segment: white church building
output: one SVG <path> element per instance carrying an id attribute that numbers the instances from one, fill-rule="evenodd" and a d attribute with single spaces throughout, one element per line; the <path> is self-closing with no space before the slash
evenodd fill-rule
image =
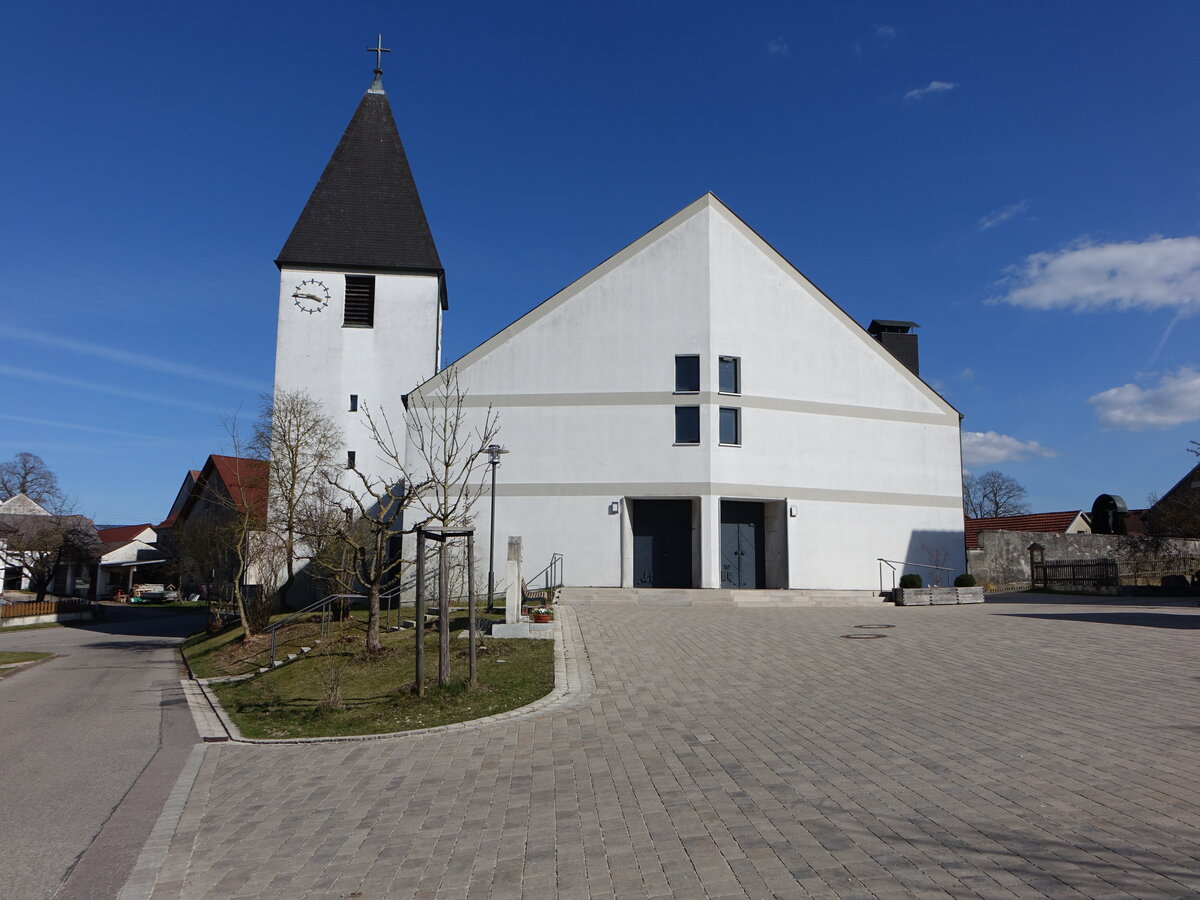
<path id="1" fill-rule="evenodd" d="M 495 544 L 502 559 L 508 535 L 522 536 L 527 572 L 561 552 L 568 586 L 863 590 L 879 587 L 880 558 L 965 571 L 959 413 L 919 377 L 913 323 L 883 321 L 864 329 L 712 194 L 705 194 L 454 363 L 472 417 L 495 411 L 507 453 L 498 474 Z M 276 262 L 281 272 L 275 387 L 312 393 L 345 429 L 348 459 L 365 472 L 378 465 L 367 439 L 360 407 L 388 410 L 395 425 L 404 395 L 411 405 L 436 386 L 446 294 L 444 274 L 378 71 Z M 476 522 L 477 548 L 489 546 L 486 483 Z"/>

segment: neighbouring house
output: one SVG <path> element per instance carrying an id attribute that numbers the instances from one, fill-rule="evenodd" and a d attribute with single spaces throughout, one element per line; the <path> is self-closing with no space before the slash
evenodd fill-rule
<path id="1" fill-rule="evenodd" d="M 979 546 L 979 536 L 981 532 L 995 531 L 1050 533 L 1058 534 L 1079 533 L 1092 533 L 1087 513 L 1082 510 L 1070 510 L 1059 512 L 1040 513 L 984 518 L 965 518 L 964 531 L 967 551 L 977 550 Z"/>
<path id="2" fill-rule="evenodd" d="M 157 533 L 154 527 L 148 524 L 106 527 L 98 529 L 98 536 L 103 548 L 99 561 L 96 594 L 101 598 L 108 597 L 121 590 L 126 596 L 132 596 L 136 585 L 142 582 L 167 582 L 171 580 L 166 571 L 167 556 L 157 545 Z"/>
<path id="3" fill-rule="evenodd" d="M 227 585 L 239 580 L 243 586 L 255 583 L 255 574 L 244 567 L 245 547 L 249 536 L 265 517 L 268 465 L 266 461 L 212 454 L 198 472 L 188 474 L 184 481 L 186 493 L 176 501 L 168 517 L 169 525 L 156 530 L 169 532 L 169 540 L 165 542 L 160 538 L 159 544 L 172 558 L 172 569 L 179 574 L 179 587 L 185 591 L 195 590 L 199 585 Z"/>
<path id="4" fill-rule="evenodd" d="M 491 409 L 498 413 L 504 456 L 495 498 L 496 543 L 520 534 L 528 567 L 539 567 L 555 553 L 564 553 L 568 583 L 583 586 L 860 590 L 878 586 L 879 558 L 964 569 L 960 414 L 919 376 L 915 322 L 877 318 L 866 330 L 715 196 L 708 192 L 454 363 L 467 397 L 465 429 L 474 428 Z M 280 271 L 275 389 L 309 392 L 344 429 L 348 467 L 388 477 L 369 439 L 363 408 L 387 411 L 402 441 L 401 395 L 406 395 L 410 418 L 436 388 L 446 295 L 445 276 L 378 71 L 276 261 Z M 488 547 L 488 517 L 477 509 L 478 547 Z"/>
<path id="5" fill-rule="evenodd" d="M 1194 467 L 1143 515 L 1148 528 L 1152 533 L 1184 538 L 1200 538 L 1200 464 Z"/>
<path id="6" fill-rule="evenodd" d="M 84 596 L 95 600 L 95 568 L 101 545 L 94 523 L 85 516 L 53 514 L 23 494 L 18 494 L 0 504 L 0 589 L 7 591 L 34 591 L 40 595 L 48 593 L 60 596 Z"/>

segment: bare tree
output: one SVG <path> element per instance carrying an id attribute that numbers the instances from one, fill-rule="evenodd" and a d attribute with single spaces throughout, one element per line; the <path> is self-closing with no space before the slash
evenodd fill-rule
<path id="1" fill-rule="evenodd" d="M 964 472 L 963 481 L 963 501 L 965 514 L 972 518 L 989 518 L 1025 514 L 1029 513 L 1029 506 L 1024 502 L 1028 491 L 1013 478 L 993 469 L 978 476 Z"/>
<path id="2" fill-rule="evenodd" d="M 0 501 L 6 500 L 18 494 L 24 494 L 39 505 L 51 507 L 65 500 L 59 488 L 56 476 L 39 456 L 24 451 L 15 455 L 12 459 L 0 464 Z"/>
<path id="3" fill-rule="evenodd" d="M 0 517 L 0 559 L 6 569 L 21 570 L 29 579 L 31 588 L 36 592 L 38 601 L 43 601 L 51 586 L 56 570 L 63 565 L 85 565 L 94 560 L 99 552 L 100 544 L 94 525 L 85 516 L 69 514 L 49 514 L 45 515 L 13 515 Z"/>
<path id="4" fill-rule="evenodd" d="M 286 605 L 287 593 L 294 583 L 298 564 L 309 562 L 329 535 L 323 529 L 338 522 L 327 514 L 333 505 L 328 489 L 331 478 L 335 477 L 343 442 L 342 432 L 312 396 L 302 391 L 281 391 L 265 399 L 250 444 L 254 457 L 269 461 L 267 527 L 277 535 L 282 546 L 282 555 L 273 552 L 271 557 L 280 559 L 285 574 L 278 587 L 279 601 Z"/>
<path id="5" fill-rule="evenodd" d="M 380 597 L 388 590 L 400 584 L 415 561 L 402 559 L 392 539 L 426 525 L 465 526 L 471 522 L 475 503 L 481 491 L 482 451 L 498 434 L 497 418 L 490 407 L 477 427 L 469 426 L 464 394 L 455 369 L 444 370 L 426 391 L 409 394 L 406 441 L 397 438 L 386 410 L 361 406 L 372 445 L 388 471 L 386 477 L 370 476 L 355 467 L 350 477 L 333 482 L 354 505 L 358 520 L 351 532 L 356 578 L 368 595 L 367 650 L 379 650 Z M 449 610 L 443 607 L 439 617 L 439 633 L 448 640 Z M 439 668 L 439 680 L 449 681 L 444 674 L 449 661 L 447 651 Z M 404 521 L 407 509 L 414 512 Z"/>

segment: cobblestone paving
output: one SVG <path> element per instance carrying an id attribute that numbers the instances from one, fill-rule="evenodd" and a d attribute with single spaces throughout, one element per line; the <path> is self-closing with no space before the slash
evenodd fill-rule
<path id="1" fill-rule="evenodd" d="M 574 609 L 594 675 L 594 688 L 573 703 L 523 719 L 477 729 L 366 743 L 289 746 L 210 745 L 159 875 L 154 898 L 197 897 L 1035 897 L 1200 897 L 1200 610 L 1109 604 L 990 603 L 981 606 L 861 609 L 656 608 L 602 604 Z"/>

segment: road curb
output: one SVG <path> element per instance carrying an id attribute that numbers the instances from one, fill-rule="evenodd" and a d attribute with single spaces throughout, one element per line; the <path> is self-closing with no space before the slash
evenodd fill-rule
<path id="1" fill-rule="evenodd" d="M 196 721 L 196 726 L 205 741 L 227 741 L 246 744 L 269 745 L 320 744 L 400 739 L 433 734 L 481 728 L 541 714 L 574 701 L 590 693 L 594 683 L 585 645 L 573 611 L 559 604 L 556 608 L 555 625 L 555 687 L 549 694 L 517 709 L 470 721 L 407 731 L 376 734 L 309 738 L 255 739 L 245 737 L 223 708 L 219 700 L 204 680 L 184 681 L 184 690 Z"/>

